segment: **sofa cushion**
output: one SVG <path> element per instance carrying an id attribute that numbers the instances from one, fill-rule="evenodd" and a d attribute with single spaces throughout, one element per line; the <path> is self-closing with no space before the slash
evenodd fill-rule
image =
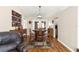
<path id="1" fill-rule="evenodd" d="M 7 43 L 16 42 L 17 44 L 20 43 L 20 38 L 18 34 L 14 32 L 6 32 L 4 33 L 0 33 L 0 45 L 7 44 Z"/>
<path id="2" fill-rule="evenodd" d="M 0 32 L 0 50 L 1 52 L 10 51 L 11 49 L 15 49 L 21 42 L 21 39 L 18 33 L 14 32 Z"/>
<path id="3" fill-rule="evenodd" d="M 0 35 L 0 45 L 5 44 L 6 44 L 12 41 L 11 39 L 10 41 L 9 35 L 3 36 L 5 35 L 1 36 L 3 35 Z"/>
<path id="4" fill-rule="evenodd" d="M 15 49 L 17 45 L 13 43 L 9 43 L 11 44 L 1 45 L 0 46 L 0 52 L 6 52 L 10 50 Z"/>

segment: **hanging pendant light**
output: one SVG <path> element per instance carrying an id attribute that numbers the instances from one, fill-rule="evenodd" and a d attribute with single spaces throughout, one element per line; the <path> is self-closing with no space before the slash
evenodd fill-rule
<path id="1" fill-rule="evenodd" d="M 41 13 L 41 6 L 37 6 L 39 7 L 39 12 L 37 18 L 41 19 L 42 18 Z"/>

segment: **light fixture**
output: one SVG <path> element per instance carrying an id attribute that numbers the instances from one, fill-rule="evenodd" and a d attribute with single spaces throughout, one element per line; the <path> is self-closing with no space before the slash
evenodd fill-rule
<path id="1" fill-rule="evenodd" d="M 39 12 L 37 18 L 41 19 L 42 18 L 41 13 L 41 6 L 38 6 L 39 10 L 38 9 Z"/>

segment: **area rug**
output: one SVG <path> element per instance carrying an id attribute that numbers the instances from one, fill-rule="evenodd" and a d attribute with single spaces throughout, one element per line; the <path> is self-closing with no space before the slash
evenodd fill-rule
<path id="1" fill-rule="evenodd" d="M 45 41 L 40 42 L 38 41 L 34 41 L 36 42 L 32 42 L 30 45 L 29 44 L 27 48 L 51 48 L 51 44 Z"/>

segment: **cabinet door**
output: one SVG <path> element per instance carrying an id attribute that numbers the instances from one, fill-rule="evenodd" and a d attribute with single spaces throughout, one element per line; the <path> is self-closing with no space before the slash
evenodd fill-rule
<path id="1" fill-rule="evenodd" d="M 49 37 L 53 37 L 53 28 L 48 28 L 48 35 Z"/>

